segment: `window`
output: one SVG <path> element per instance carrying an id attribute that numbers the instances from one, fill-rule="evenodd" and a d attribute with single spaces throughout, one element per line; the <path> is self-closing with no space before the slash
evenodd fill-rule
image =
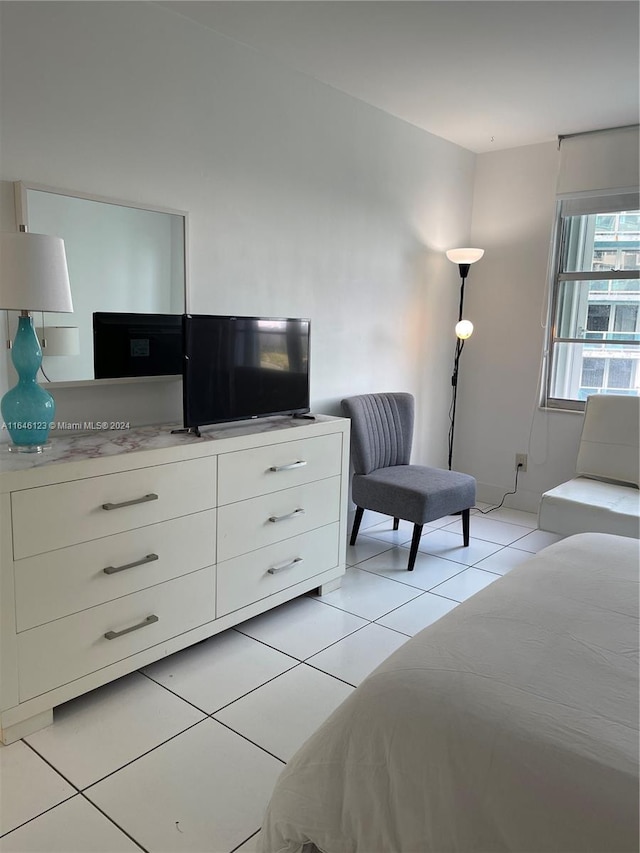
<path id="1" fill-rule="evenodd" d="M 637 193 L 621 193 L 614 196 L 590 197 L 581 196 L 561 201 L 559 206 L 558 241 L 555 251 L 555 272 L 552 295 L 546 385 L 546 404 L 553 407 L 581 409 L 588 395 L 597 393 L 640 394 L 640 213 Z"/>

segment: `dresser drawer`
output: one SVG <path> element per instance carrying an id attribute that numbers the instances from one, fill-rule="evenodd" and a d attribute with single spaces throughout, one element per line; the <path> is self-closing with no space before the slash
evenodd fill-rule
<path id="1" fill-rule="evenodd" d="M 211 565 L 215 562 L 215 509 L 202 512 L 20 560 L 14 563 L 17 631 L 22 631 Z"/>
<path id="2" fill-rule="evenodd" d="M 207 457 L 31 489 L 12 493 L 13 538 L 14 560 L 102 537 L 215 507 L 216 458 Z"/>
<path id="3" fill-rule="evenodd" d="M 214 619 L 215 613 L 215 584 L 214 569 L 210 567 L 182 577 L 18 634 L 19 684 L 20 701 L 26 700 L 125 658 Z M 110 632 L 121 635 L 108 639 L 105 635 Z"/>
<path id="4" fill-rule="evenodd" d="M 218 564 L 216 578 L 216 615 L 219 617 L 301 582 L 338 565 L 339 559 L 339 524 L 335 523 Z"/>
<path id="5" fill-rule="evenodd" d="M 339 475 L 341 470 L 342 434 L 331 434 L 221 455 L 219 461 L 218 504 L 226 504 L 326 478 Z"/>
<path id="6" fill-rule="evenodd" d="M 340 477 L 334 477 L 241 502 L 218 507 L 218 533 L 217 560 L 223 561 L 339 520 L 340 502 Z"/>

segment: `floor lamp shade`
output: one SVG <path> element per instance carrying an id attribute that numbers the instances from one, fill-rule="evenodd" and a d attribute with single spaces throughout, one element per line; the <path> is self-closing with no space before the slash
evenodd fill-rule
<path id="1" fill-rule="evenodd" d="M 0 405 L 3 419 L 15 449 L 31 452 L 38 452 L 46 442 L 55 414 L 55 404 L 51 395 L 37 384 L 36 377 L 42 361 L 42 352 L 29 311 L 38 311 L 71 313 L 73 309 L 69 279 L 63 240 L 53 236 L 20 232 L 0 233 L 0 309 L 20 311 L 18 328 L 12 349 L 12 360 L 18 375 L 18 383 L 5 394 Z"/>
<path id="2" fill-rule="evenodd" d="M 484 249 L 472 248 L 457 248 L 457 249 L 446 250 L 446 255 L 449 260 L 455 263 L 462 264 L 471 264 L 481 259 L 484 254 Z"/>

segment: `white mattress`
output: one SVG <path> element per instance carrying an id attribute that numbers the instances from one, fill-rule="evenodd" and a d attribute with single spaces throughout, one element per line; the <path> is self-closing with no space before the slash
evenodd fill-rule
<path id="1" fill-rule="evenodd" d="M 469 853 L 511 851 L 538 853 L 619 853 L 638 850 L 638 540 L 586 533 L 555 544 L 491 585 L 406 643 L 365 681 L 293 757 L 278 780 L 261 832 L 262 853 L 299 853 L 307 843 L 326 853 Z"/>
<path id="2" fill-rule="evenodd" d="M 560 485 L 544 494 L 541 500 L 539 512 L 539 525 L 541 529 L 565 535 L 570 535 L 585 532 L 595 532 L 608 533 L 636 538 L 640 538 L 640 491 L 635 487 L 611 483 L 585 477 L 577 477 Z"/>

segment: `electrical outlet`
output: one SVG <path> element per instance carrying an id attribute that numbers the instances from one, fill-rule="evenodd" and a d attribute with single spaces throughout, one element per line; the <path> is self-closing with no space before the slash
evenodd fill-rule
<path id="1" fill-rule="evenodd" d="M 516 470 L 520 470 L 521 473 L 525 473 L 527 470 L 527 454 L 521 454 L 519 453 L 515 455 L 515 466 Z"/>

